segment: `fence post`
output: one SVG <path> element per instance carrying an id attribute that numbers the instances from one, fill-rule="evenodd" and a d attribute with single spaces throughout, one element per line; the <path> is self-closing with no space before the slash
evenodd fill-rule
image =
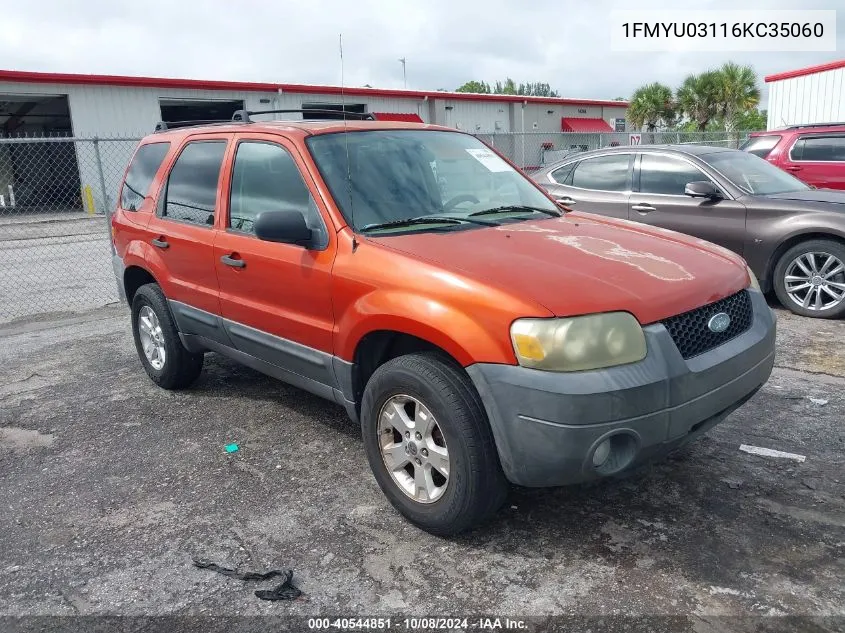
<path id="1" fill-rule="evenodd" d="M 111 234 L 111 206 L 106 189 L 103 168 L 99 144 L 99 140 L 96 136 L 93 141 L 94 150 L 98 173 L 99 182 L 101 190 L 101 195 L 104 206 L 104 214 L 106 222 L 107 234 L 110 248 L 112 255 L 116 254 L 113 240 Z"/>

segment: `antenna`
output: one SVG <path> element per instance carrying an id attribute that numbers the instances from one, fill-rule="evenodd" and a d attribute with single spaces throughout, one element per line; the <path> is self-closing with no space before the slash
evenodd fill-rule
<path id="1" fill-rule="evenodd" d="M 352 249 L 354 253 L 357 248 L 357 242 L 355 236 L 354 215 L 354 211 L 352 191 L 351 170 L 349 148 L 344 86 L 344 67 L 343 56 L 342 33 L 339 36 L 339 47 L 341 67 L 341 102 L 343 114 L 345 147 L 347 166 L 347 194 L 349 198 L 350 218 L 351 229 L 353 234 L 352 243 Z"/>

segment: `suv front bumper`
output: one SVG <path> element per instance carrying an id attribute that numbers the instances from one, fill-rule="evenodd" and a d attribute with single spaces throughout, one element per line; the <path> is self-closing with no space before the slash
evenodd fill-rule
<path id="1" fill-rule="evenodd" d="M 505 474 L 511 482 L 525 486 L 551 486 L 575 483 L 614 473 L 666 453 L 706 432 L 750 398 L 768 380 L 774 363 L 776 323 L 774 315 L 760 292 L 750 291 L 754 317 L 751 327 L 739 336 L 699 356 L 684 360 L 663 324 L 644 327 L 648 351 L 646 358 L 636 363 L 604 369 L 570 373 L 541 371 L 517 366 L 494 364 L 475 364 L 466 368 L 484 402 Z M 600 459 L 609 450 L 608 459 Z"/>

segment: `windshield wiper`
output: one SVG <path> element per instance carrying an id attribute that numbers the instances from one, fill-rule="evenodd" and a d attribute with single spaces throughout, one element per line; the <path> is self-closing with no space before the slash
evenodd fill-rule
<path id="1" fill-rule="evenodd" d="M 502 206 L 496 207 L 471 213 L 466 217 L 473 217 L 485 215 L 492 215 L 512 211 L 516 211 L 537 212 L 556 217 L 560 217 L 563 212 L 554 210 L 524 205 L 504 205 Z"/>
<path id="2" fill-rule="evenodd" d="M 486 226 L 499 226 L 497 222 L 468 219 L 464 217 L 436 216 L 431 215 L 424 215 L 411 218 L 379 223 L 373 223 L 366 225 L 359 230 L 366 231 L 390 228 L 397 228 L 405 226 L 410 226 L 418 224 L 435 224 L 439 223 L 458 224 L 468 223 Z"/>

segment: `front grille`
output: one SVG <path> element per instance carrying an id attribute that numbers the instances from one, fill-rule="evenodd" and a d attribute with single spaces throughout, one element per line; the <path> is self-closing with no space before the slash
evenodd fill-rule
<path id="1" fill-rule="evenodd" d="M 667 319 L 662 322 L 670 334 L 684 359 L 689 359 L 712 349 L 743 333 L 750 328 L 753 317 L 753 311 L 748 291 L 744 290 L 716 302 Z M 730 316 L 730 324 L 724 332 L 717 333 L 710 330 L 708 323 L 713 316 L 722 312 Z"/>

